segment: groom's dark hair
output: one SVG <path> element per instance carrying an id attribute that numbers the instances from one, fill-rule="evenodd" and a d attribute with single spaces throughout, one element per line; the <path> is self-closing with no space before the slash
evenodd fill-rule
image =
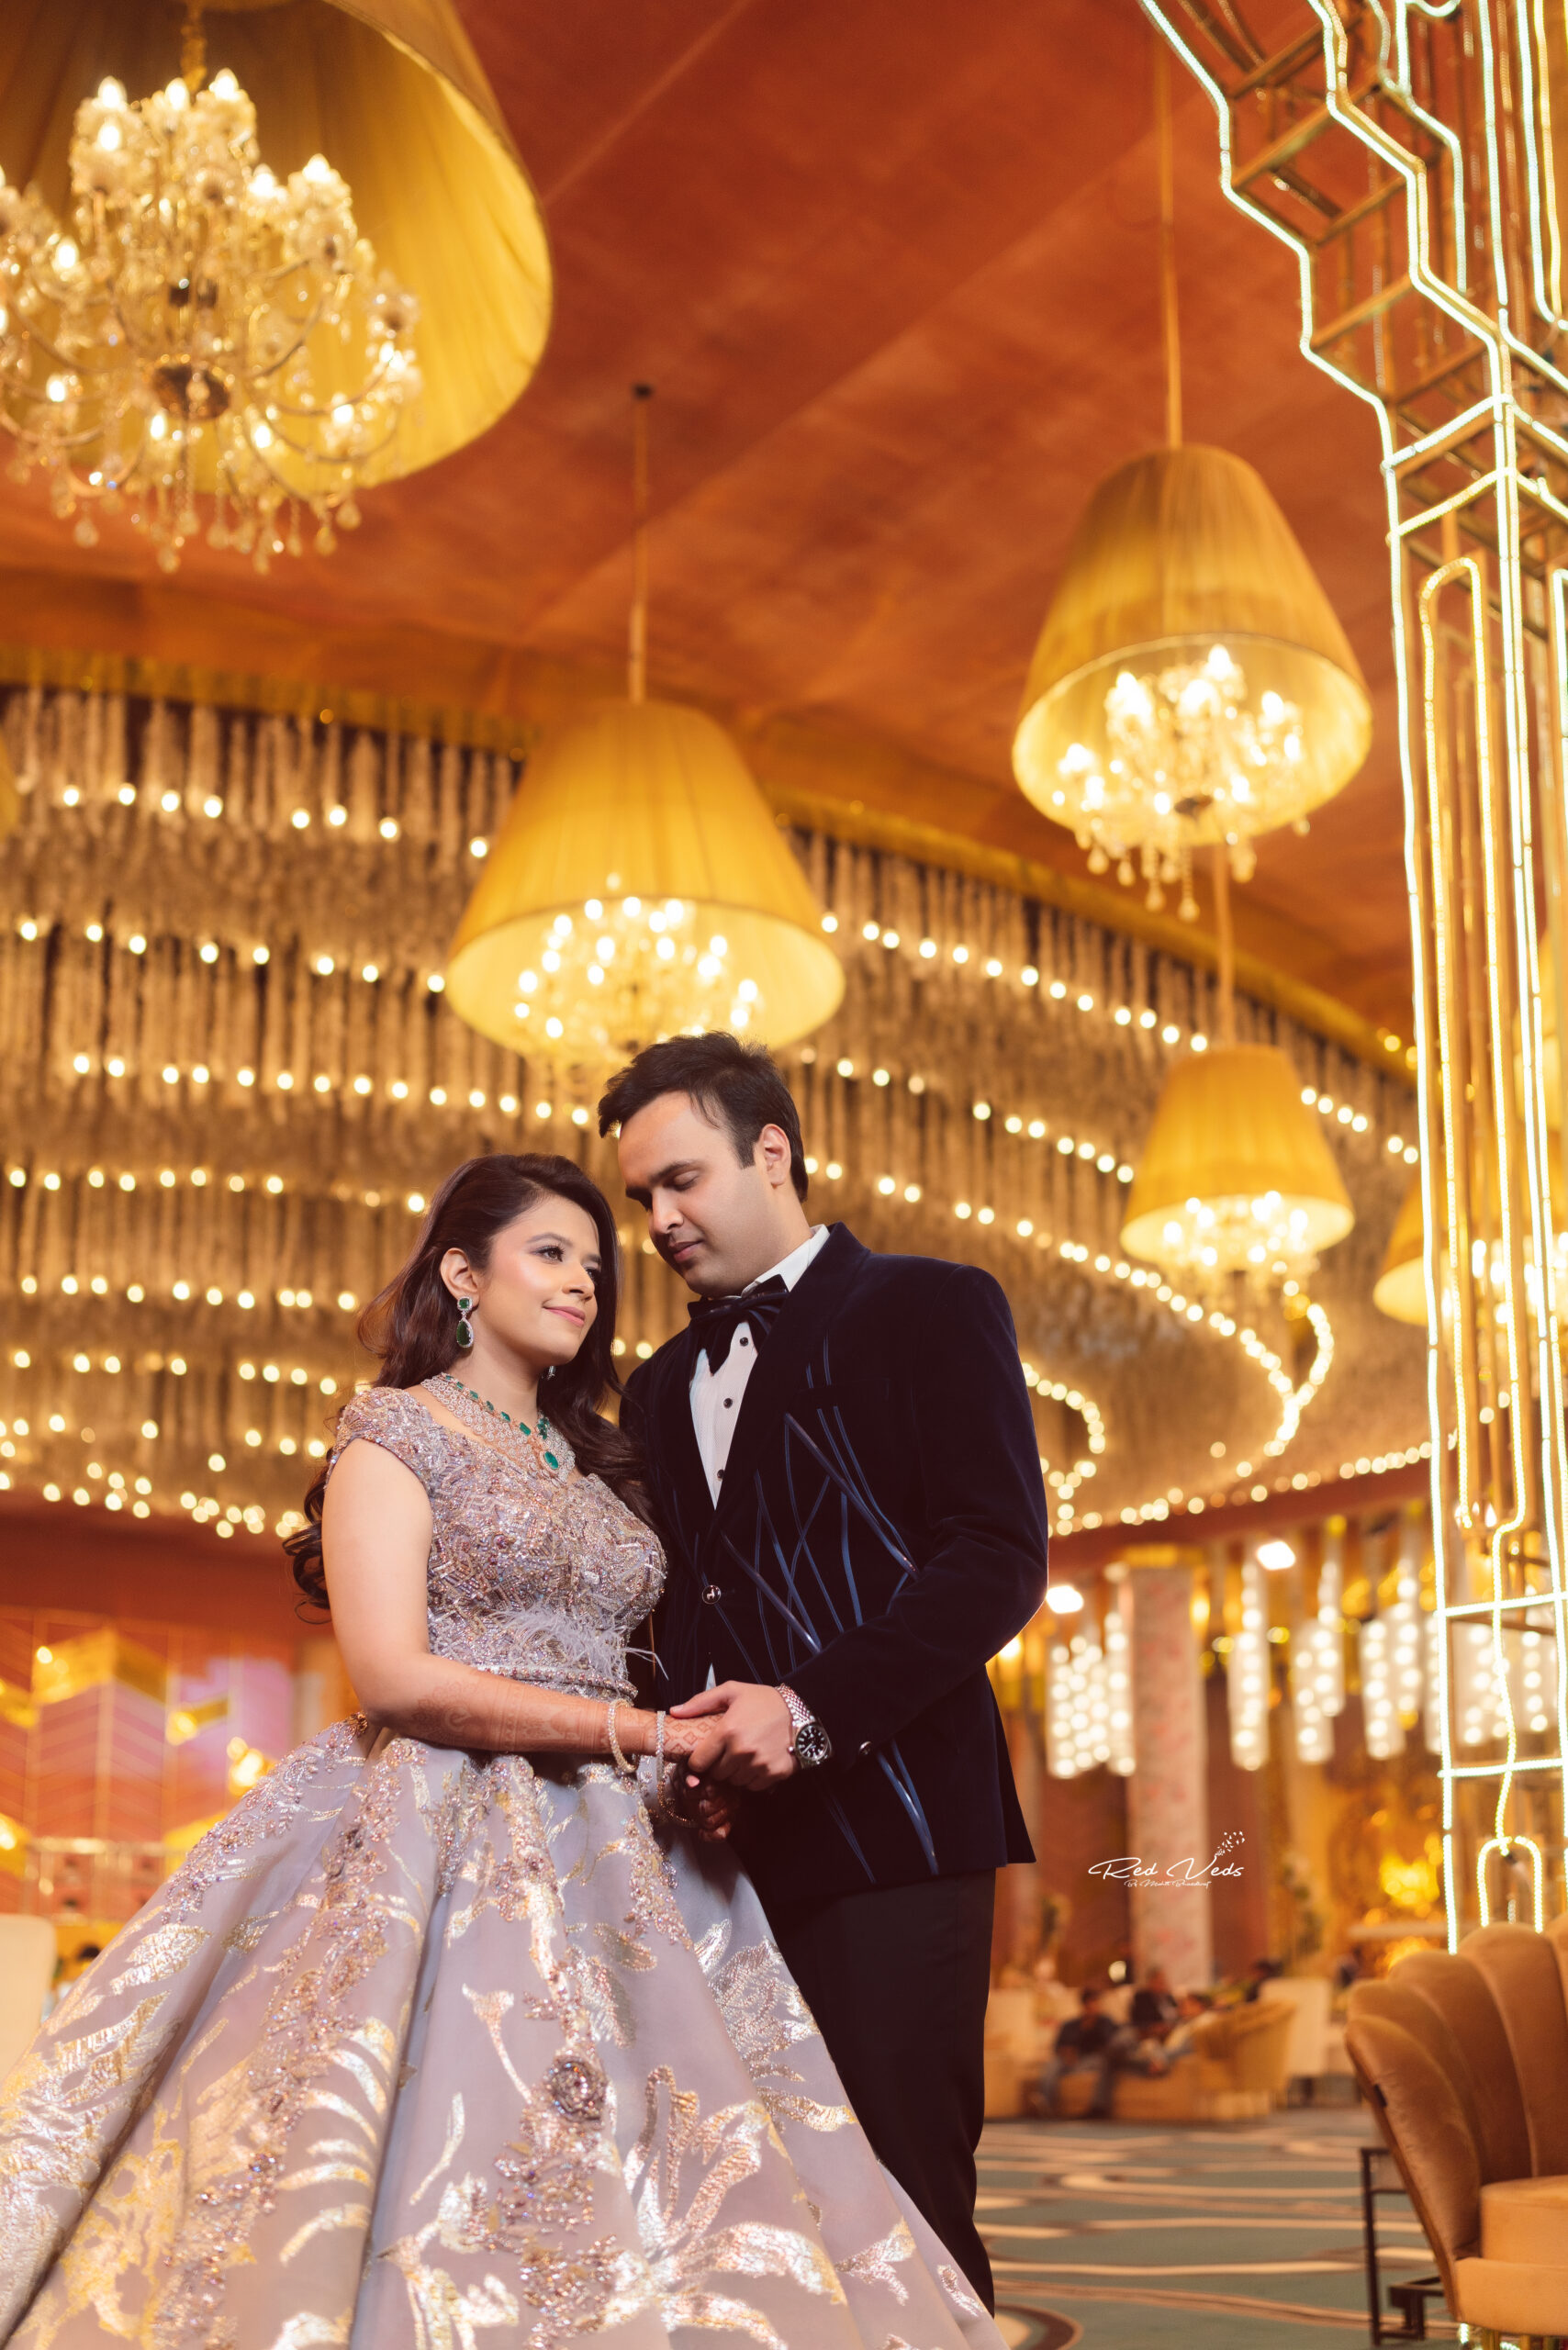
<path id="1" fill-rule="evenodd" d="M 781 1128 L 790 1145 L 790 1179 L 799 1199 L 806 1199 L 808 1184 L 799 1113 L 783 1075 L 764 1046 L 745 1043 L 725 1031 L 677 1037 L 646 1047 L 610 1080 L 599 1103 L 599 1131 L 602 1136 L 661 1097 L 684 1093 L 711 1123 L 727 1130 L 741 1165 L 749 1164 L 764 1126 Z"/>

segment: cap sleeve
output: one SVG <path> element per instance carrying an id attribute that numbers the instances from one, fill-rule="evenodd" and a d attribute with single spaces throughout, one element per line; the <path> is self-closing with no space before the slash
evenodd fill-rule
<path id="1" fill-rule="evenodd" d="M 328 1471 L 329 1478 L 346 1449 L 356 1438 L 373 1442 L 386 1449 L 416 1475 L 428 1494 L 433 1491 L 440 1472 L 442 1432 L 433 1416 L 399 1388 L 370 1388 L 353 1394 L 339 1415 Z"/>

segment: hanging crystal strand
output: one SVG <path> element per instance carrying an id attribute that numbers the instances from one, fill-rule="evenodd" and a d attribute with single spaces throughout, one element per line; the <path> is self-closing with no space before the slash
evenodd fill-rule
<path id="1" fill-rule="evenodd" d="M 341 731 L 335 723 L 328 723 L 317 737 L 313 727 L 309 733 L 309 743 L 314 757 L 316 775 L 315 794 L 329 841 L 336 842 L 342 837 L 347 820 L 347 807 L 343 792 L 342 739 Z"/>
<path id="2" fill-rule="evenodd" d="M 72 1270 L 65 1242 L 70 1222 L 71 1190 L 66 1181 L 58 1191 L 43 1190 L 39 1206 L 35 1258 L 38 1278 L 43 1293 L 48 1297 L 58 1292 L 62 1280 Z"/>
<path id="3" fill-rule="evenodd" d="M 144 821 L 158 816 L 167 771 L 170 723 L 167 705 L 161 699 L 153 700 L 147 711 L 141 730 L 137 805 Z"/>
<path id="4" fill-rule="evenodd" d="M 427 736 L 403 737 L 398 747 L 401 761 L 403 828 L 408 837 L 421 848 L 428 846 L 434 835 L 434 806 L 432 788 L 431 745 Z"/>
<path id="5" fill-rule="evenodd" d="M 381 811 L 379 751 L 375 737 L 363 728 L 355 733 L 348 756 L 349 799 L 348 834 L 351 840 L 366 845 L 376 841 Z"/>
<path id="6" fill-rule="evenodd" d="M 28 1033 L 22 1021 L 20 1004 L 23 968 L 21 942 L 6 928 L 0 928 L 0 1071 L 14 1071 L 19 1068 L 24 1041 Z"/>
<path id="7" fill-rule="evenodd" d="M 223 811 L 226 829 L 235 835 L 242 835 L 253 828 L 250 788 L 250 724 L 244 714 L 230 712 L 222 721 L 222 786 Z"/>
<path id="8" fill-rule="evenodd" d="M 256 720 L 256 730 L 252 740 L 252 802 L 256 811 L 256 832 L 278 845 L 289 838 L 289 820 L 294 812 L 294 792 L 285 759 L 285 723 L 275 711 Z"/>
<path id="9" fill-rule="evenodd" d="M 196 974 L 201 1003 L 201 1018 L 206 1026 L 202 1048 L 212 1076 L 208 1092 L 211 1108 L 224 1111 L 225 1138 L 232 1151 L 241 1149 L 238 1122 L 229 1114 L 241 1094 L 234 1075 L 241 1060 L 234 1048 L 232 968 L 232 954 L 225 947 L 210 966 L 200 966 Z"/>
<path id="10" fill-rule="evenodd" d="M 66 1101 L 82 1093 L 86 1074 L 75 1071 L 73 1039 L 86 1033 L 83 986 L 87 943 L 67 931 L 56 943 L 47 1032 L 40 1037 L 39 1057 L 44 1078 L 43 1099 Z"/>
<path id="11" fill-rule="evenodd" d="M 520 779 L 521 770 L 510 759 L 499 753 L 490 756 L 486 822 L 476 830 L 489 842 L 495 843 L 503 829 Z"/>
<path id="12" fill-rule="evenodd" d="M 432 1011 L 435 1057 L 440 1072 L 437 1082 L 446 1091 L 448 1110 L 465 1107 L 469 1085 L 466 1040 L 473 1033 L 448 1013 L 440 995 L 434 998 Z M 565 1072 L 557 1081 L 559 1091 L 566 1091 Z"/>
<path id="13" fill-rule="evenodd" d="M 484 1091 L 492 1114 L 497 1113 L 501 1095 L 511 1091 L 510 1058 L 498 1044 L 476 1035 L 473 1044 L 476 1081 Z M 591 1085 L 586 1098 L 590 1113 L 590 1135 L 596 1130 L 598 1088 Z"/>
<path id="14" fill-rule="evenodd" d="M 267 1081 L 264 1042 L 264 1007 L 267 1000 L 265 973 L 245 953 L 229 961 L 230 1062 L 237 1091 L 241 1095 L 248 1122 L 254 1133 L 263 1091 Z M 252 1082 L 241 1086 L 240 1072 L 249 1069 Z"/>
<path id="15" fill-rule="evenodd" d="M 18 738 L 13 743 L 8 741 L 19 792 L 26 796 L 35 790 L 40 770 L 40 732 L 43 721 L 44 693 L 40 687 L 33 686 L 16 699 L 21 704 L 21 721 Z"/>
<path id="16" fill-rule="evenodd" d="M 456 873 L 465 844 L 462 821 L 465 789 L 465 754 L 456 743 L 447 742 L 442 747 L 439 763 L 435 829 L 437 873 L 449 878 Z"/>
<path id="17" fill-rule="evenodd" d="M 190 711 L 186 740 L 184 803 L 187 815 L 193 819 L 206 817 L 208 801 L 220 800 L 218 783 L 220 723 L 217 711 L 208 705 L 194 705 Z"/>
<path id="18" fill-rule="evenodd" d="M 400 1038 L 393 1006 L 390 982 L 384 976 L 374 986 L 363 985 L 359 999 L 365 1008 L 369 1039 L 365 1067 L 372 1082 L 372 1091 L 366 1098 L 366 1114 L 369 1125 L 385 1147 L 396 1128 L 397 1114 L 390 1090 L 393 1083 L 403 1080 L 399 1051 Z"/>
<path id="19" fill-rule="evenodd" d="M 206 1043 L 196 979 L 202 968 L 193 953 L 176 945 L 173 949 L 174 967 L 170 975 L 168 1050 L 170 1062 L 179 1068 L 187 1084 L 191 1082 L 190 1073 L 194 1066 L 207 1066 Z"/>
<path id="20" fill-rule="evenodd" d="M 348 1015 L 347 990 L 353 982 L 341 964 L 331 978 L 315 980 L 318 1035 L 316 1067 L 330 1078 L 334 1103 L 342 1105 L 350 1080 L 347 1042 Z"/>
<path id="21" fill-rule="evenodd" d="M 35 1157 L 31 1169 L 32 1178 L 19 1196 L 16 1245 L 16 1261 L 21 1277 L 39 1278 L 40 1272 L 41 1230 L 44 1199 L 48 1196 L 37 1178 L 39 1169 Z"/>
<path id="22" fill-rule="evenodd" d="M 310 1280 L 316 1318 L 313 1334 L 318 1343 L 326 1336 L 330 1320 L 342 1311 L 334 1304 L 340 1292 L 339 1268 L 342 1260 L 335 1230 L 336 1203 L 318 1195 L 306 1203 L 308 1220 Z"/>
<path id="23" fill-rule="evenodd" d="M 79 697 L 72 690 L 60 690 L 50 696 L 44 789 L 49 803 L 56 809 L 75 804 L 66 797 L 68 790 L 74 789 L 74 738 Z"/>
<path id="24" fill-rule="evenodd" d="M 126 695 L 118 692 L 98 698 L 102 722 L 99 755 L 95 783 L 95 797 L 106 806 L 118 801 L 120 790 L 129 785 L 128 705 Z"/>
<path id="25" fill-rule="evenodd" d="M 259 715 L 247 722 L 248 753 L 247 764 L 248 800 L 251 832 L 257 840 L 271 838 L 274 831 L 274 820 L 270 726 L 270 720 Z"/>
<path id="26" fill-rule="evenodd" d="M 83 786 L 87 778 L 87 711 L 93 700 L 89 693 L 62 693 L 59 698 L 59 744 L 56 747 L 56 762 L 59 766 L 59 803 L 69 809 L 80 809 L 85 795 Z M 73 818 L 73 836 L 77 836 L 82 818 Z"/>
<path id="27" fill-rule="evenodd" d="M 293 1078 L 292 1087 L 284 1089 L 302 1102 L 308 1097 L 312 1069 L 311 1041 L 311 979 L 299 944 L 296 939 L 286 951 L 274 954 L 272 967 L 286 1001 L 287 1021 L 286 1070 Z"/>
<path id="28" fill-rule="evenodd" d="M 280 950 L 256 977 L 259 1041 L 257 1066 L 258 1109 L 274 1125 L 283 1115 L 279 1096 L 291 1089 L 278 1087 L 278 1076 L 294 1074 L 288 1065 L 288 997 L 284 955 Z"/>
<path id="29" fill-rule="evenodd" d="M 427 1115 L 422 1107 L 428 1101 L 430 1088 L 437 1081 L 430 1060 L 430 1024 L 426 1008 L 431 999 L 416 976 L 403 974 L 400 983 L 400 1010 L 404 1044 L 405 1080 L 409 1086 L 407 1114 L 412 1119 Z"/>
<path id="30" fill-rule="evenodd" d="M 104 698 L 96 691 L 84 693 L 77 772 L 73 779 L 77 788 L 81 814 L 78 822 L 88 826 L 95 839 L 99 831 L 103 795 L 103 741 L 106 721 Z"/>
<path id="31" fill-rule="evenodd" d="M 164 976 L 171 947 L 170 942 L 153 937 L 143 956 L 128 957 L 138 971 L 135 996 L 135 1058 L 131 1068 L 137 1097 L 144 1106 L 162 1108 L 166 1091 L 161 1075 L 166 1058 L 169 1024 L 166 1015 Z"/>
<path id="32" fill-rule="evenodd" d="M 295 835 L 309 833 L 311 813 L 308 776 L 298 755 L 298 738 L 295 722 L 281 712 L 268 719 L 269 752 L 273 770 L 274 837 L 290 842 L 297 850 L 305 845 Z"/>
<path id="33" fill-rule="evenodd" d="M 346 1122 L 363 1136 L 374 1114 L 370 1097 L 356 1091 L 361 1080 L 372 1080 L 375 1064 L 374 1032 L 376 988 L 351 979 L 346 984 L 342 1005 L 342 1111 Z"/>

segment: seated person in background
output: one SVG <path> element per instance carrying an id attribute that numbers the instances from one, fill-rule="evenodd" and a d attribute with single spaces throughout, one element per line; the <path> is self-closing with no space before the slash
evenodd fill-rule
<path id="1" fill-rule="evenodd" d="M 1165 2035 L 1162 2053 L 1173 2063 L 1182 2056 L 1197 2053 L 1197 2037 L 1195 2028 L 1199 2020 L 1213 2009 L 1213 1999 L 1209 1994 L 1183 1991 L 1177 1998 L 1177 2018 Z"/>
<path id="2" fill-rule="evenodd" d="M 1085 1986 L 1081 1993 L 1081 2013 L 1059 2026 L 1052 2056 L 1044 2066 L 1040 2084 L 1041 2100 L 1047 2114 L 1058 2114 L 1060 2084 L 1069 2074 L 1089 2074 L 1094 2076 L 1095 2087 L 1090 2115 L 1102 2118 L 1109 2114 L 1113 2045 L 1118 2040 L 1118 2027 L 1102 2011 L 1102 1994 L 1096 1986 Z"/>
<path id="3" fill-rule="evenodd" d="M 1249 2004 L 1258 2002 L 1264 1984 L 1280 1976 L 1283 1969 L 1279 1962 L 1266 1956 L 1255 1959 L 1249 1970 L 1243 1993 L 1244 2002 Z"/>
<path id="4" fill-rule="evenodd" d="M 1142 1986 L 1135 1991 L 1131 2004 L 1129 2020 L 1135 2031 L 1140 2034 L 1153 2029 L 1162 2038 L 1177 2020 L 1178 2002 L 1171 1990 L 1165 1969 L 1158 1965 L 1150 1968 Z"/>
<path id="5" fill-rule="evenodd" d="M 1212 2003 L 1203 1996 L 1186 1992 L 1169 2000 L 1173 2019 L 1168 2025 L 1159 2021 L 1151 2005 L 1139 2019 L 1137 2001 L 1147 1995 L 1141 1991 L 1137 1995 L 1129 2025 L 1114 2054 L 1116 2066 L 1152 2077 L 1165 2076 L 1183 2056 L 1198 2053 L 1194 2027 Z"/>

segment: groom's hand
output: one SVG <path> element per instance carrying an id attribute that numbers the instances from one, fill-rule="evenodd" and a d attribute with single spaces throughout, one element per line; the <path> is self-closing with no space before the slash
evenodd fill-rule
<path id="1" fill-rule="evenodd" d="M 789 1707 L 775 1687 L 727 1681 L 671 1709 L 672 1718 L 687 1721 L 705 1720 L 707 1725 L 688 1758 L 692 1778 L 713 1779 L 757 1792 L 790 1777 L 797 1768 L 793 1750 L 794 1729 Z"/>

